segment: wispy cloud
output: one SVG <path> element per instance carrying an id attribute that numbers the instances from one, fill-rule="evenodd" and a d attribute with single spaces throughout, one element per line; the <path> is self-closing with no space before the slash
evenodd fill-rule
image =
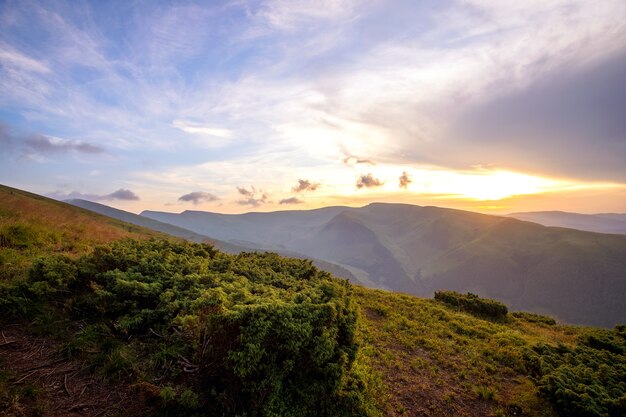
<path id="1" fill-rule="evenodd" d="M 172 122 L 172 126 L 184 132 L 192 134 L 200 134 L 219 137 L 224 138 L 228 138 L 232 136 L 232 132 L 230 130 L 202 124 L 186 121 L 180 120 L 176 120 Z"/>
<path id="2" fill-rule="evenodd" d="M 51 71 L 46 64 L 20 52 L 5 43 L 0 43 L 0 61 L 2 65 L 14 68 L 16 70 L 23 70 L 28 72 L 43 73 L 47 73 Z"/>
<path id="3" fill-rule="evenodd" d="M 44 154 L 63 153 L 72 151 L 91 154 L 97 154 L 102 153 L 105 151 L 102 147 L 85 142 L 65 139 L 61 138 L 42 135 L 38 134 L 34 134 L 27 137 L 22 141 L 27 153 Z"/>
<path id="4" fill-rule="evenodd" d="M 404 171 L 418 179 L 415 169 L 469 171 L 476 165 L 493 165 L 501 169 L 585 180 L 624 181 L 623 127 L 617 120 L 622 98 L 623 51 L 626 46 L 626 4 L 621 0 L 539 1 L 455 0 L 448 2 L 390 2 L 348 0 L 176 3 L 151 7 L 141 2 L 128 4 L 124 14 L 117 13 L 118 4 L 59 2 L 5 2 L 0 4 L 0 120 L 11 123 L 16 131 L 41 132 L 32 136 L 0 133 L 3 148 L 0 174 L 18 172 L 20 165 L 38 161 L 37 168 L 28 170 L 28 182 L 52 188 L 60 175 L 84 179 L 92 169 L 108 173 L 92 179 L 100 190 L 107 182 L 133 179 L 132 189 L 152 189 L 151 201 L 161 199 L 160 188 L 169 187 L 168 201 L 177 200 L 181 189 L 211 189 L 227 200 L 250 206 L 269 204 L 261 191 L 246 197 L 235 192 L 235 186 L 252 181 L 269 195 L 282 195 L 299 178 L 314 178 L 325 185 L 306 201 L 332 194 L 351 195 L 356 171 L 375 165 L 383 189 L 405 187 L 397 173 Z M 476 123 L 496 128 L 500 106 L 509 115 L 519 115 L 518 127 L 502 137 L 475 128 Z M 549 124 L 528 113 L 549 103 L 547 96 L 563 98 L 562 113 L 547 109 L 545 113 L 559 122 Z M 16 162 L 15 154 L 32 155 L 31 160 Z M 600 73 L 607 82 L 592 81 Z M 113 25 L 108 14 L 119 16 Z"/>
<path id="5" fill-rule="evenodd" d="M 359 158 L 354 156 L 348 156 L 344 157 L 343 162 L 346 165 L 351 166 L 360 164 L 371 165 L 375 165 L 375 164 L 372 160 L 363 158 Z"/>
<path id="6" fill-rule="evenodd" d="M 178 199 L 178 201 L 187 202 L 191 202 L 195 205 L 200 204 L 206 202 L 210 202 L 219 200 L 219 198 L 213 194 L 205 192 L 192 192 L 181 196 Z"/>
<path id="7" fill-rule="evenodd" d="M 55 154 L 82 153 L 83 154 L 100 154 L 105 153 L 105 149 L 97 145 L 88 142 L 77 140 L 73 140 L 35 133 L 27 134 L 17 134 L 7 125 L 0 122 L 0 141 L 3 145 L 3 151 L 8 152 L 17 150 L 25 157 L 47 156 Z"/>
<path id="8" fill-rule="evenodd" d="M 114 200 L 131 201 L 138 201 L 140 198 L 132 191 L 128 189 L 119 189 L 111 193 L 103 195 L 82 193 L 75 191 L 68 193 L 64 193 L 60 191 L 57 191 L 47 194 L 48 197 L 61 201 L 73 199 L 82 199 L 92 201 L 110 201 Z"/>

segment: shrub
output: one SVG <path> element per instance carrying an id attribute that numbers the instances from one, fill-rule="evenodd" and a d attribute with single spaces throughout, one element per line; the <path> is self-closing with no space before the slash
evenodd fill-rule
<path id="1" fill-rule="evenodd" d="M 586 416 L 609 417 L 626 416 L 626 358 L 623 353 L 626 345 L 624 334 L 614 330 L 603 330 L 597 329 L 581 337 L 577 346 L 572 348 L 561 345 L 554 346 L 543 344 L 538 345 L 526 353 L 527 365 L 533 376 L 541 394 L 550 401 L 557 412 L 562 416 L 582 417 Z"/>
<path id="2" fill-rule="evenodd" d="M 556 320 L 550 317 L 528 312 L 513 312 L 511 315 L 516 318 L 532 323 L 541 324 L 552 326 L 556 325 Z"/>
<path id="3" fill-rule="evenodd" d="M 33 302 L 44 303 L 51 299 L 61 314 L 70 315 L 89 324 L 64 349 L 70 355 L 91 354 L 92 361 L 108 376 L 129 375 L 136 365 L 134 358 L 147 356 L 141 372 L 165 377 L 174 386 L 161 392 L 168 407 L 197 408 L 205 415 L 290 416 L 324 415 L 329 416 L 367 415 L 363 408 L 367 400 L 363 394 L 363 385 L 351 370 L 358 348 L 355 335 L 357 314 L 352 302 L 350 284 L 317 269 L 309 261 L 283 258 L 275 254 L 242 254 L 235 256 L 217 252 L 210 245 L 153 240 L 141 242 L 127 240 L 96 248 L 93 253 L 76 260 L 58 256 L 43 258 L 33 265 L 25 293 Z M 126 343 L 132 337 L 136 345 Z M 185 395 L 173 396 L 176 391 Z"/>
<path id="4" fill-rule="evenodd" d="M 457 308 L 462 311 L 484 318 L 496 320 L 501 320 L 505 319 L 508 312 L 507 306 L 495 300 L 481 298 L 472 293 L 462 294 L 452 291 L 436 291 L 434 298 L 436 300 Z"/>

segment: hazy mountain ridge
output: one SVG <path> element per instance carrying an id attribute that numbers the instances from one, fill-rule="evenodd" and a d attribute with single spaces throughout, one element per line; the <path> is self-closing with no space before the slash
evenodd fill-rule
<path id="1" fill-rule="evenodd" d="M 199 243 L 206 242 L 210 242 L 218 249 L 227 253 L 235 254 L 243 252 L 264 251 L 270 249 L 254 242 L 241 241 L 227 242 L 174 225 L 149 218 L 101 204 L 85 200 L 77 199 L 72 199 L 64 202 L 78 207 L 125 222 L 164 233 L 190 241 Z M 353 273 L 339 265 L 324 260 L 312 258 L 312 261 L 317 267 L 339 277 L 348 278 L 354 282 L 358 282 Z M 275 251 L 284 256 L 304 259 L 313 257 L 297 253 L 284 248 L 272 248 L 271 250 Z"/>
<path id="2" fill-rule="evenodd" d="M 611 213 L 585 214 L 557 211 L 539 211 L 537 212 L 528 212 L 510 213 L 507 216 L 548 226 L 570 228 L 601 233 L 626 234 L 626 214 L 622 213 Z"/>
<path id="3" fill-rule="evenodd" d="M 626 236 L 603 234 L 568 229 L 548 227 L 508 217 L 494 216 L 458 210 L 397 204 L 374 203 L 361 208 L 333 207 L 309 211 L 293 211 L 236 215 L 218 215 L 214 213 L 188 212 L 177 214 L 146 211 L 143 216 L 206 233 L 213 229 L 218 238 L 228 241 L 251 241 L 266 249 L 287 248 L 292 251 L 362 271 L 361 281 L 367 285 L 426 296 L 440 289 L 471 291 L 507 302 L 512 308 L 551 314 L 567 322 L 610 326 L 626 320 L 626 307 L 622 301 L 626 288 Z"/>

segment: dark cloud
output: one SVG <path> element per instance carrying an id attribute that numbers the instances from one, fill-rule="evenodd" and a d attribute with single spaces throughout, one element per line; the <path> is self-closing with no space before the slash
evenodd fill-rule
<path id="1" fill-rule="evenodd" d="M 109 194 L 103 195 L 81 193 L 76 191 L 73 191 L 69 193 L 64 193 L 60 191 L 57 191 L 47 194 L 48 197 L 61 201 L 73 199 L 80 199 L 92 201 L 122 200 L 129 201 L 136 201 L 140 199 L 133 191 L 126 189 L 119 189 Z"/>
<path id="2" fill-rule="evenodd" d="M 291 197 L 289 198 L 288 198 L 280 200 L 279 204 L 282 205 L 300 204 L 304 203 L 304 201 L 296 197 Z"/>
<path id="3" fill-rule="evenodd" d="M 376 164 L 373 161 L 369 159 L 359 158 L 351 155 L 347 155 L 343 160 L 343 163 L 346 165 L 351 166 L 359 164 L 374 165 Z"/>
<path id="4" fill-rule="evenodd" d="M 409 184 L 413 182 L 411 178 L 407 172 L 405 171 L 404 171 L 399 178 L 399 187 L 402 188 L 407 189 Z"/>
<path id="5" fill-rule="evenodd" d="M 292 188 L 292 191 L 296 192 L 311 191 L 315 191 L 320 187 L 320 183 L 313 183 L 308 180 L 299 179 L 298 181 L 298 185 Z"/>
<path id="6" fill-rule="evenodd" d="M 383 182 L 382 182 L 378 179 L 374 177 L 371 173 L 367 173 L 369 174 L 359 176 L 356 183 L 356 187 L 359 189 L 364 188 L 372 188 L 381 186 L 385 183 Z"/>
<path id="7" fill-rule="evenodd" d="M 581 69 L 560 68 L 522 91 L 501 97 L 463 114 L 458 120 L 449 139 L 438 152 L 446 162 L 465 166 L 493 163 L 509 168 L 593 180 L 626 180 L 626 49 L 609 59 Z"/>
<path id="8" fill-rule="evenodd" d="M 0 143 L 3 152 L 17 150 L 25 157 L 32 157 L 38 155 L 47 155 L 74 152 L 92 154 L 104 153 L 105 149 L 101 147 L 87 142 L 57 138 L 53 138 L 48 136 L 36 133 L 28 135 L 19 135 L 12 133 L 8 126 L 0 122 Z"/>
<path id="9" fill-rule="evenodd" d="M 27 153 L 45 154 L 60 153 L 64 153 L 74 151 L 84 153 L 96 154 L 104 152 L 104 149 L 98 146 L 88 143 L 80 141 L 75 141 L 62 139 L 56 140 L 44 135 L 38 134 L 33 134 L 24 138 L 23 143 Z"/>
<path id="10" fill-rule="evenodd" d="M 218 200 L 219 198 L 211 193 L 203 192 L 192 192 L 181 196 L 178 199 L 178 201 L 191 202 L 195 205 L 205 202 L 209 202 Z"/>
<path id="11" fill-rule="evenodd" d="M 256 191 L 254 187 L 251 188 L 251 190 L 248 190 L 244 187 L 237 187 L 238 193 L 246 197 L 252 197 L 255 193 Z"/>
<path id="12" fill-rule="evenodd" d="M 103 200 L 123 200 L 134 201 L 139 200 L 139 198 L 135 193 L 130 190 L 126 189 L 120 189 L 112 193 L 102 197 Z"/>
<path id="13" fill-rule="evenodd" d="M 237 204 L 242 205 L 248 205 L 253 207 L 257 207 L 263 204 L 271 202 L 269 194 L 261 190 L 257 190 L 253 185 L 249 190 L 243 187 L 237 187 L 238 193 L 246 198 L 237 201 Z"/>

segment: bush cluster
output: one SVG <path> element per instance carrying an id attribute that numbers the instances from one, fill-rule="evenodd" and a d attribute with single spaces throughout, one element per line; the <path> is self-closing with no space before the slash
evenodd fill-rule
<path id="1" fill-rule="evenodd" d="M 30 300 L 33 312 L 38 304 L 59 306 L 56 311 L 88 324 L 68 343 L 67 352 L 73 354 L 92 350 L 94 344 L 110 358 L 113 354 L 120 363 L 128 362 L 147 378 L 158 376 L 162 386 L 167 382 L 167 403 L 194 409 L 201 415 L 278 416 L 338 416 L 365 415 L 363 386 L 351 371 L 358 347 L 355 335 L 357 314 L 351 298 L 351 288 L 347 281 L 335 279 L 314 267 L 310 261 L 284 258 L 274 254 L 245 253 L 236 256 L 220 253 L 208 245 L 155 240 L 142 242 L 127 240 L 96 248 L 93 253 L 76 260 L 61 256 L 45 257 L 34 263 L 28 281 L 17 285 L 13 292 L 22 300 Z M 148 357 L 139 365 L 133 363 L 133 357 Z M 96 341 L 111 339 L 106 346 Z M 124 343 L 132 339 L 134 344 Z"/>
<path id="2" fill-rule="evenodd" d="M 529 312 L 513 312 L 511 315 L 516 318 L 532 323 L 545 325 L 552 326 L 556 325 L 556 320 L 551 317 Z"/>
<path id="3" fill-rule="evenodd" d="M 527 368 L 534 378 L 541 394 L 549 400 L 559 415 L 575 417 L 617 417 L 626 415 L 626 333 L 622 329 L 611 330 L 595 329 L 580 337 L 578 345 L 573 348 L 562 345 L 554 346 L 542 344 L 536 346 L 526 354 Z"/>
<path id="4" fill-rule="evenodd" d="M 503 304 L 494 300 L 481 298 L 473 293 L 462 294 L 454 291 L 437 291 L 434 296 L 435 300 L 439 301 L 458 308 L 458 309 L 480 317 L 495 320 L 503 320 L 506 318 L 508 311 L 507 307 Z"/>

